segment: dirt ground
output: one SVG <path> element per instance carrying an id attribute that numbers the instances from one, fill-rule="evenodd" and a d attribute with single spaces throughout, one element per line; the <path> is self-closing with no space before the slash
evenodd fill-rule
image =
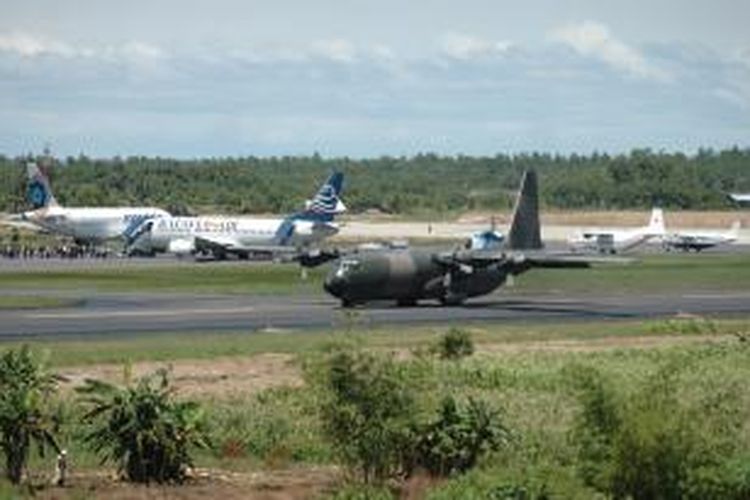
<path id="1" fill-rule="evenodd" d="M 294 363 L 294 356 L 287 354 L 266 353 L 249 357 L 228 357 L 205 360 L 183 360 L 166 363 L 162 362 L 139 362 L 132 365 L 132 375 L 134 379 L 153 372 L 160 368 L 169 368 L 171 372 L 170 378 L 180 395 L 192 397 L 209 397 L 219 398 L 236 394 L 253 394 L 270 388 L 285 386 L 297 387 L 303 384 L 301 374 Z M 124 377 L 124 366 L 116 364 L 105 364 L 62 369 L 58 372 L 66 379 L 62 385 L 63 390 L 69 390 L 82 384 L 85 379 L 91 378 L 122 384 Z"/>
<path id="2" fill-rule="evenodd" d="M 164 367 L 170 368 L 172 382 L 180 395 L 199 398 L 220 398 L 252 394 L 274 387 L 301 387 L 304 383 L 301 372 L 293 354 L 266 353 L 247 357 L 226 357 L 204 360 L 180 360 L 169 362 L 139 362 L 132 365 L 132 378 L 136 378 Z M 665 347 L 699 342 L 720 341 L 727 337 L 714 335 L 666 336 L 622 336 L 597 339 L 585 339 L 483 343 L 477 349 L 479 356 L 499 356 L 517 353 L 538 351 L 561 352 L 590 352 L 626 348 L 646 348 Z M 123 380 L 123 366 L 114 363 L 87 366 L 65 368 L 57 372 L 65 378 L 61 388 L 67 391 L 81 385 L 88 377 L 120 384 Z M 395 354 L 408 357 L 410 351 L 405 349 Z"/>
<path id="3" fill-rule="evenodd" d="M 541 216 L 543 225 L 551 225 L 589 227 L 631 226 L 635 227 L 646 225 L 650 214 L 650 210 L 636 211 L 548 211 L 542 210 Z M 665 223 L 668 228 L 708 228 L 723 229 L 728 228 L 734 221 L 741 220 L 743 228 L 750 226 L 750 210 L 716 211 L 675 211 L 665 210 Z M 458 222 L 467 223 L 480 223 L 490 220 L 493 214 L 487 213 L 469 213 L 459 217 Z M 501 225 L 509 223 L 511 213 L 495 215 L 497 223 Z"/>
<path id="4" fill-rule="evenodd" d="M 260 500 L 291 500 L 312 498 L 328 492 L 334 492 L 341 473 L 334 467 L 309 467 L 304 469 L 290 469 L 258 472 L 245 474 L 200 469 L 195 472 L 193 477 L 181 485 L 156 486 L 135 485 L 123 482 L 104 474 L 97 475 L 92 473 L 74 475 L 70 477 L 69 486 L 61 487 L 38 486 L 33 497 L 44 499 L 58 499 L 63 500 L 89 498 L 113 500 L 197 500 L 210 499 L 233 500 L 247 499 Z"/>

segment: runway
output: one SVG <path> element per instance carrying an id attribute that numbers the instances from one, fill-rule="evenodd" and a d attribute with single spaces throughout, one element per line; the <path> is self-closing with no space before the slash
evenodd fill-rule
<path id="1" fill-rule="evenodd" d="M 441 307 L 428 302 L 416 307 L 404 308 L 388 303 L 370 304 L 365 308 L 341 309 L 336 301 L 322 294 L 306 296 L 151 294 L 136 294 L 100 293 L 86 297 L 84 306 L 73 308 L 0 311 L 0 340 L 15 340 L 26 338 L 78 338 L 124 337 L 165 332 L 204 332 L 237 331 L 252 332 L 273 329 L 316 329 L 409 324 L 447 324 L 473 322 L 572 321 L 665 317 L 681 314 L 750 314 L 750 292 L 705 293 L 607 296 L 565 296 L 555 295 L 529 296 L 507 295 L 503 291 L 469 302 L 463 307 Z"/>

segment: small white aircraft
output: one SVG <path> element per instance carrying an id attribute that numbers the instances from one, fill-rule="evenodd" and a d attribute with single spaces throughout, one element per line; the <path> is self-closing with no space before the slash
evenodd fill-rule
<path id="1" fill-rule="evenodd" d="M 168 252 L 179 256 L 209 254 L 216 258 L 226 258 L 230 253 L 244 259 L 255 253 L 276 256 L 293 255 L 312 244 L 337 233 L 340 227 L 333 221 L 335 216 L 344 212 L 346 208 L 339 198 L 343 182 L 343 173 L 334 173 L 321 187 L 313 199 L 309 201 L 303 211 L 281 218 L 264 218 L 217 216 L 179 217 L 161 217 L 143 222 L 130 236 L 128 246 L 129 252 L 150 254 Z"/>
<path id="2" fill-rule="evenodd" d="M 676 250 L 681 250 L 687 252 L 692 250 L 697 252 L 723 244 L 727 244 L 737 241 L 739 234 L 739 230 L 741 225 L 740 221 L 735 221 L 732 225 L 729 231 L 723 232 L 716 231 L 708 232 L 677 232 L 666 235 L 663 239 L 663 246 L 667 251 Z"/>
<path id="3" fill-rule="evenodd" d="M 479 250 L 496 250 L 501 248 L 505 239 L 504 234 L 496 229 L 496 222 L 494 217 L 492 216 L 489 229 L 472 233 L 472 234 L 466 245 L 466 249 Z"/>
<path id="4" fill-rule="evenodd" d="M 610 228 L 600 229 L 589 229 L 578 231 L 568 238 L 569 245 L 573 251 L 592 251 L 611 254 L 625 252 L 645 243 L 654 238 L 663 237 L 665 232 L 663 209 L 653 207 L 649 224 L 643 227 L 631 229 Z"/>
<path id="5" fill-rule="evenodd" d="M 169 213 L 162 209 L 154 207 L 63 207 L 58 203 L 53 194 L 47 177 L 34 162 L 28 162 L 27 167 L 28 186 L 27 191 L 27 199 L 34 209 L 22 213 L 12 215 L 5 220 L 8 224 L 17 226 L 30 224 L 40 230 L 73 238 L 77 243 L 89 244 L 122 237 L 126 237 L 146 220 L 169 216 Z"/>
<path id="6" fill-rule="evenodd" d="M 737 203 L 744 204 L 750 204 L 750 193 L 745 194 L 743 193 L 730 193 L 728 196 L 734 201 Z"/>

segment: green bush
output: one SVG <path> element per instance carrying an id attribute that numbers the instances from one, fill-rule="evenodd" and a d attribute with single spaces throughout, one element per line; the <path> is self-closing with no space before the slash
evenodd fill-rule
<path id="1" fill-rule="evenodd" d="M 203 412 L 197 403 L 175 401 L 166 370 L 159 370 L 154 375 L 142 377 L 136 384 L 121 388 L 96 380 L 87 380 L 84 386 L 76 390 L 82 395 L 81 401 L 88 409 L 83 418 L 83 423 L 91 428 L 85 432 L 84 441 L 93 451 L 101 456 L 103 462 L 114 461 L 129 480 L 135 482 L 181 482 L 185 476 L 186 469 L 194 464 L 189 453 L 192 447 L 206 448 L 210 446 Z"/>
<path id="2" fill-rule="evenodd" d="M 574 369 L 581 407 L 573 434 L 579 450 L 579 473 L 587 484 L 615 498 L 663 498 L 667 499 L 690 498 L 746 498 L 750 487 L 750 464 L 736 454 L 743 452 L 737 440 L 743 423 L 742 413 L 737 410 L 737 394 L 732 391 L 720 393 L 721 403 L 716 405 L 711 394 L 708 400 L 690 401 L 680 396 L 680 375 L 691 363 L 677 359 L 659 369 L 629 394 L 617 392 L 598 371 L 591 369 Z"/>
<path id="3" fill-rule="evenodd" d="M 36 442 L 39 454 L 43 457 L 47 447 L 60 452 L 55 437 L 60 425 L 60 412 L 52 405 L 51 396 L 56 392 L 58 379 L 55 375 L 46 372 L 44 363 L 34 358 L 27 345 L 19 349 L 6 351 L 0 358 L 0 434 L 2 450 L 5 456 L 7 478 L 14 484 L 20 483 L 32 446 Z"/>
<path id="4" fill-rule="evenodd" d="M 472 355 L 474 351 L 474 346 L 470 335 L 467 331 L 457 328 L 450 328 L 441 338 L 436 348 L 439 355 L 442 359 L 454 360 L 463 358 Z"/>
<path id="5" fill-rule="evenodd" d="M 315 393 L 308 388 L 297 388 L 284 387 L 267 389 L 246 399 L 242 398 L 233 399 L 212 405 L 209 409 L 212 425 L 212 441 L 216 447 L 218 457 L 230 459 L 248 457 L 255 457 L 272 466 L 282 465 L 286 462 L 328 463 L 331 459 L 331 450 L 327 443 L 322 439 L 317 411 L 318 400 Z"/>
<path id="6" fill-rule="evenodd" d="M 442 476 L 465 472 L 475 466 L 480 456 L 490 451 L 498 450 L 509 438 L 509 431 L 500 423 L 499 413 L 491 408 L 484 402 L 470 398 L 465 408 L 460 407 L 453 397 L 446 397 L 443 401 L 436 420 L 416 428 L 414 433 L 416 437 L 415 454 L 413 458 L 413 467 L 424 469 L 433 475 Z"/>
<path id="7" fill-rule="evenodd" d="M 413 395 L 398 373 L 398 368 L 392 359 L 378 356 L 355 350 L 340 350 L 332 353 L 325 362 L 323 380 L 326 399 L 322 409 L 323 429 L 344 461 L 353 471 L 359 473 L 364 483 L 379 482 L 404 474 L 403 461 L 413 440 L 411 435 L 412 421 L 416 413 Z"/>

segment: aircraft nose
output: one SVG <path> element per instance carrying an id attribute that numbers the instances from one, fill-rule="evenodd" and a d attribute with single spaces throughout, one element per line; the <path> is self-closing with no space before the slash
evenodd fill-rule
<path id="1" fill-rule="evenodd" d="M 341 278 L 334 275 L 329 275 L 326 279 L 324 283 L 324 289 L 330 294 L 340 299 L 345 287 L 344 279 Z"/>

